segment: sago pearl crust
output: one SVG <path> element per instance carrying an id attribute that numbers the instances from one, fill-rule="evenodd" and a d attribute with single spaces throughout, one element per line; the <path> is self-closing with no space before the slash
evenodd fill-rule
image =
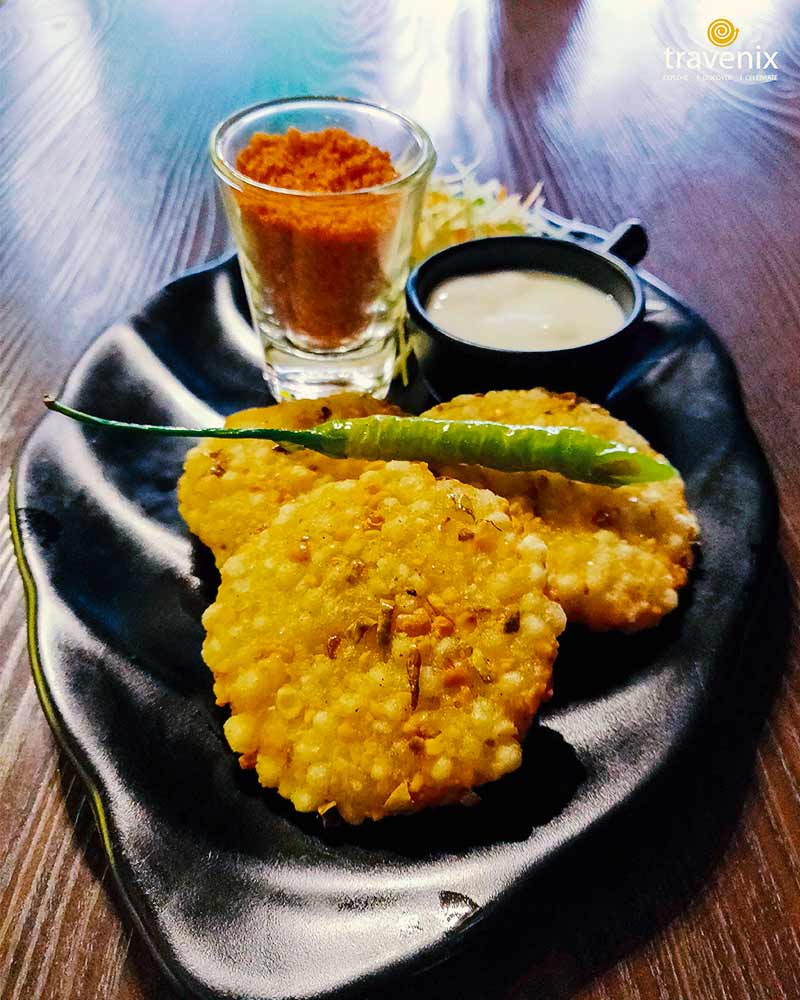
<path id="1" fill-rule="evenodd" d="M 569 619 L 597 630 L 619 629 L 631 632 L 652 626 L 677 605 L 679 588 L 685 585 L 693 559 L 692 547 L 698 536 L 697 520 L 687 507 L 681 477 L 660 482 L 614 488 L 575 482 L 553 472 L 505 473 L 477 467 L 443 466 L 436 472 L 493 491 L 509 499 L 511 514 L 524 530 L 535 531 L 547 543 L 548 594 L 562 605 Z M 484 395 L 464 395 L 430 409 L 425 416 L 489 420 L 515 424 L 579 426 L 589 433 L 635 447 L 655 457 L 660 457 L 641 435 L 600 407 L 570 393 L 556 394 L 543 389 L 489 392 Z"/>
<path id="2" fill-rule="evenodd" d="M 224 563 L 218 598 L 202 619 L 208 633 L 202 654 L 214 674 L 217 702 L 232 709 L 224 730 L 243 767 L 255 767 L 261 784 L 276 789 L 302 812 L 335 808 L 350 823 L 462 799 L 470 789 L 516 769 L 522 760 L 520 744 L 542 700 L 549 695 L 551 671 L 565 617 L 560 607 L 545 596 L 545 546 L 535 534 L 522 535 L 513 529 L 505 500 L 457 482 L 438 480 L 422 465 L 393 461 L 354 480 L 325 484 L 282 508 L 270 526 Z"/>
<path id="3" fill-rule="evenodd" d="M 178 487 L 179 510 L 189 529 L 211 549 L 219 566 L 250 536 L 262 530 L 274 517 L 281 505 L 325 482 L 355 478 L 367 468 L 383 464 L 353 460 L 329 458 L 306 449 L 291 452 L 273 441 L 205 439 L 189 451 Z M 344 393 L 328 398 L 285 402 L 267 407 L 242 410 L 227 417 L 225 427 L 279 427 L 307 429 L 333 418 L 350 418 L 382 413 L 402 413 L 395 407 L 358 393 Z"/>

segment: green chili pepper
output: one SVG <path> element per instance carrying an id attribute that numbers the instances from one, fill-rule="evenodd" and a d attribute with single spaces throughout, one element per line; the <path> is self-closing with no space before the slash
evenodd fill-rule
<path id="1" fill-rule="evenodd" d="M 579 481 L 613 487 L 668 479 L 678 474 L 672 466 L 622 444 L 591 435 L 579 428 L 522 426 L 489 422 L 378 415 L 354 419 L 330 420 L 306 431 L 281 428 L 190 428 L 130 423 L 95 417 L 45 396 L 45 405 L 50 409 L 92 426 L 165 436 L 270 440 L 294 447 L 307 448 L 332 457 L 377 460 L 407 460 L 446 464 L 472 464 L 505 471 L 551 471 Z"/>

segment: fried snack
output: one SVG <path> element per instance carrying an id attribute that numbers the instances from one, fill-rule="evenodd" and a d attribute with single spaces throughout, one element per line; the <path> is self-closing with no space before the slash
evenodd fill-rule
<path id="1" fill-rule="evenodd" d="M 615 488 L 577 483 L 552 472 L 507 473 L 471 466 L 442 467 L 434 471 L 489 490 L 509 499 L 511 513 L 523 530 L 536 532 L 547 543 L 548 594 L 562 605 L 570 621 L 580 622 L 596 630 L 620 629 L 631 632 L 653 626 L 678 603 L 677 590 L 685 584 L 693 558 L 692 545 L 698 535 L 698 523 L 686 506 L 683 481 L 678 477 L 655 483 Z M 654 457 L 660 457 L 632 427 L 610 415 L 607 411 L 570 393 L 556 394 L 540 389 L 460 396 L 427 411 L 426 416 L 490 420 L 516 424 L 577 426 L 592 434 L 632 446 Z"/>
<path id="2" fill-rule="evenodd" d="M 350 823 L 460 800 L 474 787 L 515 770 L 521 762 L 521 742 L 542 700 L 549 696 L 551 669 L 565 617 L 560 607 L 545 596 L 545 546 L 537 536 L 514 531 L 504 499 L 459 483 L 435 479 L 424 465 L 393 461 L 354 480 L 323 485 L 283 507 L 266 530 L 250 540 L 224 564 L 218 598 L 203 618 L 207 634 L 202 654 L 214 674 L 217 703 L 232 707 L 224 731 L 243 768 L 255 768 L 262 785 L 275 788 L 301 812 L 337 810 Z"/>
<path id="3" fill-rule="evenodd" d="M 383 465 L 359 460 L 332 459 L 306 449 L 290 452 L 280 444 L 257 440 L 205 439 L 189 451 L 178 487 L 179 510 L 189 529 L 211 549 L 219 567 L 248 538 L 268 525 L 281 505 L 325 482 L 356 478 L 366 469 Z M 330 398 L 285 402 L 268 407 L 248 409 L 230 415 L 225 422 L 226 427 L 281 427 L 307 429 L 332 418 L 350 418 L 382 413 L 401 414 L 396 407 L 358 393 L 343 393 Z"/>

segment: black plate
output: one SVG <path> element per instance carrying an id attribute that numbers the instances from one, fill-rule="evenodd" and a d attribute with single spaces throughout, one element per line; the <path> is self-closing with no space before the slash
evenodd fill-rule
<path id="1" fill-rule="evenodd" d="M 355 828 L 324 829 L 241 772 L 222 735 L 223 714 L 213 707 L 210 676 L 201 660 L 201 612 L 212 601 L 217 580 L 208 553 L 192 542 L 177 514 L 174 489 L 188 443 L 86 431 L 56 415 L 46 416 L 23 449 L 12 490 L 12 521 L 29 603 L 31 653 L 37 686 L 48 719 L 86 782 L 113 870 L 134 918 L 165 968 L 183 987 L 205 997 L 269 998 L 322 996 L 375 986 L 379 978 L 424 967 L 446 956 L 528 882 L 663 772 L 695 729 L 725 668 L 738 654 L 756 586 L 775 547 L 775 502 L 770 476 L 746 418 L 732 362 L 705 323 L 656 282 L 647 280 L 650 311 L 636 358 L 610 397 L 609 406 L 650 438 L 682 470 L 703 534 L 702 554 L 679 609 L 657 629 L 637 637 L 593 636 L 568 629 L 556 669 L 556 696 L 528 740 L 523 769 L 486 790 L 480 808 L 442 810 Z M 223 413 L 264 401 L 265 394 L 236 262 L 229 261 L 175 281 L 133 318 L 104 332 L 72 373 L 63 397 L 74 406 L 125 419 L 207 425 Z M 400 400 L 412 409 L 430 402 L 419 381 Z"/>

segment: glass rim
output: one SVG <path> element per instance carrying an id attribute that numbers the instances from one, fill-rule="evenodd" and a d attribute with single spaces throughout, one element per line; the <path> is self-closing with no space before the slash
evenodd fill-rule
<path id="1" fill-rule="evenodd" d="M 337 96 L 309 95 L 289 98 L 280 98 L 251 105 L 234 112 L 214 127 L 209 137 L 209 150 L 212 167 L 219 178 L 240 191 L 247 188 L 259 190 L 272 194 L 311 198 L 336 199 L 367 195 L 382 195 L 408 185 L 420 176 L 430 172 L 435 164 L 436 156 L 432 141 L 425 130 L 411 118 L 376 103 Z M 300 103 L 323 104 L 327 103 L 372 109 L 397 120 L 407 127 L 420 144 L 420 152 L 406 171 L 397 177 L 381 184 L 341 192 L 321 191 L 305 191 L 300 189 L 282 188 L 257 181 L 241 172 L 222 155 L 220 145 L 224 134 L 244 117 L 258 111 L 277 108 L 282 105 L 289 107 Z"/>

